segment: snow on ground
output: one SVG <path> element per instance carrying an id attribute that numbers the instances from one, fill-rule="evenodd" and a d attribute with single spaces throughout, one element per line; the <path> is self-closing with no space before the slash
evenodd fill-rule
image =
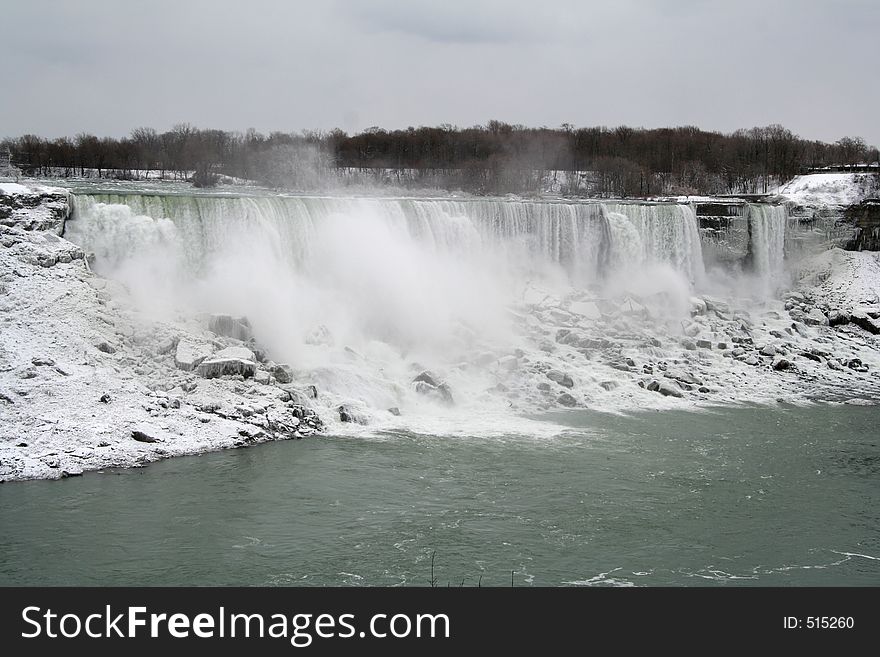
<path id="1" fill-rule="evenodd" d="M 833 248 L 816 255 L 802 263 L 800 267 L 800 277 L 803 285 L 810 287 L 817 299 L 833 308 L 849 312 L 864 306 L 875 307 L 880 303 L 880 252 L 860 251 L 846 251 L 839 248 Z"/>
<path id="2" fill-rule="evenodd" d="M 32 193 L 30 188 L 18 183 L 6 183 L 0 182 L 0 194 L 5 194 L 9 195 L 18 194 L 28 194 Z"/>
<path id="3" fill-rule="evenodd" d="M 811 207 L 826 206 L 846 206 L 858 203 L 866 198 L 876 195 L 880 190 L 877 174 L 855 173 L 817 173 L 797 176 L 772 192 L 798 205 Z"/>

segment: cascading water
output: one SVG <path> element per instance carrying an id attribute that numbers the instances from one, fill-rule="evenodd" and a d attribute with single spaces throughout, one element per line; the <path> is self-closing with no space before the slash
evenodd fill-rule
<path id="1" fill-rule="evenodd" d="M 760 278 L 770 285 L 784 272 L 784 254 L 787 214 L 784 206 L 776 206 L 764 204 L 752 204 L 748 205 L 750 232 L 751 230 L 750 251 L 754 270 Z"/>
<path id="2" fill-rule="evenodd" d="M 641 240 L 641 264 L 666 264 L 687 277 L 692 284 L 699 284 L 705 273 L 701 247 L 698 223 L 692 207 L 680 204 L 642 204 L 628 203 L 612 204 L 608 203 L 607 207 L 608 211 L 625 216 L 632 224 Z"/>
<path id="3" fill-rule="evenodd" d="M 195 273 L 202 271 L 207 257 L 242 235 L 265 238 L 296 267 L 308 262 L 317 231 L 329 222 L 338 222 L 340 217 L 371 217 L 387 229 L 430 250 L 465 256 L 492 250 L 518 267 L 543 267 L 550 263 L 558 265 L 574 280 L 583 284 L 597 280 L 601 272 L 610 237 L 604 209 L 600 204 L 398 199 L 364 199 L 313 197 L 243 197 L 131 195 L 77 195 L 70 231 L 90 249 L 126 254 L 128 247 L 118 250 L 106 240 L 128 243 L 143 238 L 152 217 L 157 231 L 165 218 L 174 223 L 189 266 Z M 133 215 L 124 228 L 112 228 L 107 224 L 122 220 L 114 207 L 127 206 Z"/>
<path id="4" fill-rule="evenodd" d="M 645 254 L 641 235 L 633 223 L 626 215 L 616 212 L 608 212 L 607 216 L 611 235 L 611 247 L 608 260 L 611 270 L 623 270 L 629 267 L 638 267 L 644 262 Z"/>

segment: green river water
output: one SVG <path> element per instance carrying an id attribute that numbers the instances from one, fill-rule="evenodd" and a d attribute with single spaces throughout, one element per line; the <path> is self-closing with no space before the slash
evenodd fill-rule
<path id="1" fill-rule="evenodd" d="M 582 411 L 552 416 L 567 429 L 558 437 L 456 438 L 399 434 L 370 437 L 321 437 L 168 460 L 139 469 L 108 471 L 64 480 L 8 483 L 0 486 L 0 585 L 428 585 L 433 553 L 437 585 L 716 585 L 880 585 L 880 408 L 849 406 L 721 408 L 698 412 L 655 412 L 621 416 Z"/>

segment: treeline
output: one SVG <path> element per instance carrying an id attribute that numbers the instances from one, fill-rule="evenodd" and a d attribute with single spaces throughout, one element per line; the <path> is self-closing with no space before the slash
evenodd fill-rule
<path id="1" fill-rule="evenodd" d="M 540 193 L 552 185 L 562 194 L 623 197 L 680 194 L 760 193 L 808 168 L 878 161 L 878 151 L 857 137 L 845 137 L 834 143 L 804 140 L 778 124 L 725 134 L 686 127 L 656 129 L 589 127 L 532 128 L 492 121 L 465 129 L 448 125 L 389 131 L 375 127 L 350 136 L 342 131 L 262 134 L 252 129 L 244 133 L 201 129 L 183 123 L 162 134 L 150 128 L 137 128 L 128 137 L 119 139 L 86 134 L 50 140 L 33 135 L 4 140 L 0 145 L 10 148 L 14 163 L 28 175 L 82 176 L 93 170 L 100 176 L 137 179 L 147 169 L 162 177 L 183 178 L 205 187 L 216 184 L 222 175 L 252 180 L 275 187 L 313 189 L 357 179 L 349 174 L 354 170 L 402 185 L 443 187 L 477 193 Z"/>

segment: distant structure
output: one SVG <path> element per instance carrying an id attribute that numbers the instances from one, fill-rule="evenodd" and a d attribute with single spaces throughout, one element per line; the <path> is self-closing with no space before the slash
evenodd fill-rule
<path id="1" fill-rule="evenodd" d="M 876 173 L 880 172 L 880 163 L 874 162 L 870 163 L 844 164 L 836 164 L 820 167 L 804 167 L 801 171 L 802 174 L 842 172 L 851 173 Z"/>
<path id="2" fill-rule="evenodd" d="M 0 180 L 12 180 L 17 181 L 21 174 L 20 170 L 12 164 L 10 151 L 7 147 L 6 149 L 0 149 Z"/>

